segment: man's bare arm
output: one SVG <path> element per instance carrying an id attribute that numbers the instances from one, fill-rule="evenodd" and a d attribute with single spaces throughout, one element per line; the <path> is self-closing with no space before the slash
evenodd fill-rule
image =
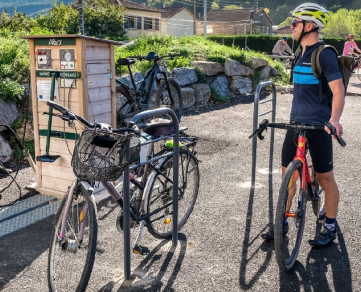
<path id="1" fill-rule="evenodd" d="M 341 125 L 339 121 L 344 107 L 345 99 L 345 93 L 344 86 L 342 82 L 342 79 L 338 79 L 333 81 L 329 82 L 329 86 L 333 94 L 332 107 L 332 112 L 331 116 L 330 121 L 334 126 L 338 135 L 341 137 L 343 133 L 342 125 Z M 329 129 L 327 127 L 326 132 L 330 133 Z"/>

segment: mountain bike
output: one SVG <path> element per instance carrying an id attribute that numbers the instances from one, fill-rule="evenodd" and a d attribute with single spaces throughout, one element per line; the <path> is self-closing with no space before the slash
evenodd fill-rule
<path id="1" fill-rule="evenodd" d="M 97 241 L 97 231 L 98 227 L 96 209 L 93 193 L 94 181 L 99 181 L 121 208 L 115 223 L 119 232 L 123 232 L 123 214 L 124 208 L 129 208 L 131 229 L 139 228 L 138 236 L 133 245 L 133 253 L 140 254 L 145 254 L 150 250 L 137 244 L 145 226 L 154 237 L 166 240 L 172 236 L 173 192 L 173 148 L 168 148 L 168 140 L 156 154 L 153 142 L 148 149 L 146 162 L 139 164 L 140 140 L 140 127 L 146 132 L 148 127 L 130 122 L 126 128 L 114 129 L 105 124 L 90 123 L 62 106 L 48 100 L 47 104 L 62 114 L 52 114 L 72 124 L 76 120 L 87 128 L 83 131 L 74 148 L 72 160 L 72 167 L 76 178 L 70 186 L 61 203 L 57 213 L 50 246 L 48 260 L 48 283 L 50 291 L 85 291 L 93 268 Z M 197 142 L 198 138 L 185 135 L 180 138 L 179 164 L 178 205 L 178 230 L 185 224 L 193 209 L 197 198 L 199 186 L 199 175 L 198 162 L 194 148 Z M 124 206 L 122 193 L 117 191 L 122 188 L 113 186 L 113 181 L 117 180 L 129 164 L 130 166 L 130 206 Z M 124 156 L 126 146 L 131 150 L 129 160 Z M 163 139 L 167 137 L 151 137 L 146 143 Z"/>
<path id="2" fill-rule="evenodd" d="M 117 122 L 118 126 L 125 126 L 128 121 L 139 112 L 150 109 L 165 106 L 171 108 L 175 113 L 180 123 L 183 110 L 183 101 L 180 87 L 174 78 L 168 77 L 167 67 L 164 58 L 169 58 L 172 60 L 181 54 L 169 54 L 164 56 L 160 56 L 153 52 L 149 52 L 147 56 L 133 56 L 126 58 L 119 58 L 117 61 L 120 66 L 124 65 L 128 67 L 129 74 L 132 84 L 132 88 L 125 83 L 120 79 L 116 79 L 117 87 L 117 93 L 121 93 L 126 98 L 125 102 L 117 112 Z M 140 61 L 145 60 L 150 62 L 153 61 L 152 67 L 148 70 L 144 79 L 136 83 L 132 74 L 130 66 L 135 63 L 135 59 Z"/>
<path id="3" fill-rule="evenodd" d="M 312 165 L 308 165 L 306 156 L 308 149 L 308 143 L 306 138 L 306 130 L 324 130 L 324 126 L 313 125 L 278 123 L 271 123 L 267 120 L 263 120 L 260 124 L 259 127 L 249 138 L 253 137 L 256 133 L 260 140 L 263 140 L 262 132 L 268 127 L 283 129 L 293 129 L 298 135 L 298 139 L 295 159 L 287 166 L 280 188 L 276 212 L 276 216 L 274 230 L 274 248 L 277 262 L 281 270 L 285 272 L 290 271 L 295 263 L 300 249 L 305 223 L 307 202 L 311 202 L 313 211 L 317 219 L 317 221 L 325 215 L 324 194 L 323 190 L 319 185 L 316 174 Z M 345 147 L 346 143 L 342 138 L 338 136 L 335 129 L 331 123 L 327 122 L 325 125 L 330 129 L 332 135 L 334 135 L 341 146 Z M 289 229 L 285 235 L 284 228 L 284 221 L 287 220 Z M 292 182 L 296 181 L 296 189 L 292 189 Z M 298 189 L 299 191 L 297 196 L 294 191 Z"/>

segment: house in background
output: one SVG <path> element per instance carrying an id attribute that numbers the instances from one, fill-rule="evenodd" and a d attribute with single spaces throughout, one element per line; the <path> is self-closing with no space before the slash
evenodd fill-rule
<path id="1" fill-rule="evenodd" d="M 208 12 L 207 17 L 207 34 L 224 34 L 228 35 L 247 34 L 263 34 L 261 33 L 272 34 L 272 26 L 274 25 L 271 19 L 264 10 L 263 8 L 256 9 L 239 9 L 233 10 L 213 9 Z M 197 34 L 203 34 L 204 19 L 202 15 L 200 20 L 197 24 Z"/>
<path id="2" fill-rule="evenodd" d="M 193 14 L 185 7 L 167 7 L 161 9 L 165 11 L 162 14 L 161 35 L 171 35 L 178 37 L 188 35 L 194 35 L 194 23 Z"/>
<path id="3" fill-rule="evenodd" d="M 285 27 L 278 28 L 274 30 L 273 29 L 273 34 L 282 36 L 285 35 L 291 35 L 292 33 L 292 31 L 291 26 L 283 26 Z"/>
<path id="4" fill-rule="evenodd" d="M 134 3 L 129 1 L 124 1 L 120 0 L 116 2 L 127 9 L 124 14 L 124 28 L 128 37 L 131 38 L 140 37 L 142 34 L 149 35 L 160 33 L 161 29 L 161 23 L 162 13 L 166 11 L 161 9 L 150 7 Z"/>

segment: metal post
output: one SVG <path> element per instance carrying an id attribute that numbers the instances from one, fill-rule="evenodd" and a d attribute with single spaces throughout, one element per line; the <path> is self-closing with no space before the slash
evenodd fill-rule
<path id="1" fill-rule="evenodd" d="M 48 125 L 48 130 L 46 144 L 46 151 L 47 155 L 49 153 L 50 143 L 50 138 L 52 123 L 52 118 L 53 108 L 49 106 L 49 110 Z M 52 78 L 51 83 L 50 97 L 50 101 L 54 101 L 55 83 L 55 77 L 56 73 L 52 72 L 51 74 Z"/>
<path id="2" fill-rule="evenodd" d="M 207 35 L 207 0 L 204 0 L 204 37 L 208 36 Z"/>
<path id="3" fill-rule="evenodd" d="M 272 121 L 270 122 L 275 122 L 276 102 L 276 89 L 275 84 L 271 81 L 266 81 L 268 82 L 263 82 L 258 85 L 255 94 L 254 104 L 253 127 L 253 133 L 257 129 L 258 125 L 258 117 L 265 115 L 272 112 Z M 257 144 L 257 135 L 254 135 L 252 142 L 252 166 L 251 183 L 251 187 L 254 188 L 255 186 L 256 164 Z M 272 98 L 261 102 L 259 102 L 259 98 L 260 92 L 263 87 L 268 85 L 272 85 Z M 272 173 L 273 167 L 273 160 L 274 138 L 274 128 L 271 128 L 270 150 L 269 165 L 269 173 Z M 272 100 L 272 110 L 258 115 L 259 104 L 270 102 Z"/>
<path id="4" fill-rule="evenodd" d="M 173 219 L 172 217 L 173 222 L 173 226 L 172 241 L 174 247 L 178 246 L 177 245 L 178 239 L 178 189 L 179 181 L 178 183 L 179 177 L 179 124 L 177 118 L 174 113 L 173 111 L 171 116 L 174 124 L 175 134 L 173 138 L 173 149 L 174 153 L 173 160 Z"/>
<path id="5" fill-rule="evenodd" d="M 195 0 L 193 0 L 193 12 L 194 28 L 194 35 L 197 35 L 196 24 L 196 5 Z"/>
<path id="6" fill-rule="evenodd" d="M 80 35 L 84 35 L 84 24 L 83 9 L 82 0 L 79 0 L 79 32 L 82 34 Z"/>
<path id="7" fill-rule="evenodd" d="M 130 237 L 130 210 L 129 205 L 130 207 L 129 189 L 130 185 L 129 180 L 129 165 L 124 169 L 123 192 L 123 218 L 124 252 L 124 274 L 125 280 L 131 280 L 131 261 L 130 254 L 131 256 Z M 129 164 L 130 146 L 130 139 L 127 139 L 125 146 L 125 163 Z"/>

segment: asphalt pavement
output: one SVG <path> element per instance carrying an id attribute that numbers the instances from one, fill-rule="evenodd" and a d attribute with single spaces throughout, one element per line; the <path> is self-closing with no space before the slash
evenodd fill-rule
<path id="1" fill-rule="evenodd" d="M 256 187 L 253 193 L 250 187 L 252 150 L 249 135 L 252 131 L 253 109 L 253 96 L 235 99 L 229 104 L 215 104 L 205 105 L 186 111 L 181 125 L 188 126 L 188 133 L 201 137 L 197 146 L 201 179 L 199 194 L 194 210 L 186 224 L 179 233 L 178 246 L 173 250 L 170 241 L 156 240 L 146 230 L 141 243 L 149 247 L 150 253 L 146 256 L 132 255 L 132 270 L 135 277 L 132 281 L 123 281 L 123 237 L 116 229 L 115 220 L 120 208 L 110 199 L 98 204 L 99 240 L 94 268 L 87 291 L 343 291 L 361 291 L 361 281 L 360 264 L 361 260 L 360 227 L 357 223 L 361 205 L 359 194 L 361 166 L 359 161 L 361 137 L 359 130 L 361 106 L 361 96 L 348 96 L 341 122 L 344 127 L 344 139 L 347 143 L 345 149 L 334 142 L 334 157 L 335 174 L 341 194 L 337 227 L 338 239 L 325 249 L 312 249 L 307 243 L 307 239 L 312 238 L 318 229 L 312 208 L 308 208 L 304 238 L 298 258 L 293 270 L 286 274 L 280 273 L 276 262 L 272 243 L 264 242 L 260 235 L 271 226 L 274 218 L 280 183 L 280 154 L 284 131 L 275 130 L 274 166 L 271 190 L 269 186 L 268 163 L 269 159 L 269 131 L 265 136 L 265 141 L 258 141 L 256 181 Z M 39 222 L 0 238 L 0 291 L 47 291 L 47 281 L 46 277 L 48 249 L 54 215 Z M 288 121 L 292 94 L 278 94 L 276 120 Z M 22 168 L 21 175 L 32 177 L 31 168 Z M 269 103 L 261 106 L 260 113 L 268 110 Z"/>

